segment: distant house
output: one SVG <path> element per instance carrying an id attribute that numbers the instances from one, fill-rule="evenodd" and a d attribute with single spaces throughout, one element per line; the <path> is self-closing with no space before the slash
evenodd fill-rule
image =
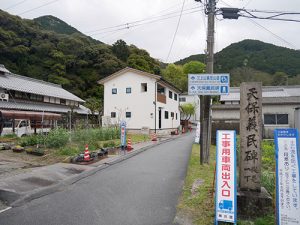
<path id="1" fill-rule="evenodd" d="M 189 95 L 185 93 L 184 93 L 180 95 L 179 98 L 180 105 L 187 104 L 185 103 L 190 103 L 194 105 L 195 105 L 195 114 L 190 116 L 190 121 L 194 123 L 200 121 L 200 99 L 198 95 Z M 182 114 L 181 119 L 185 119 Z"/>
<path id="2" fill-rule="evenodd" d="M 263 132 L 264 138 L 273 138 L 274 129 L 279 128 L 291 128 L 295 127 L 295 109 L 300 106 L 300 86 L 264 86 L 262 89 L 262 101 L 263 125 Z M 218 125 L 220 129 L 228 128 L 232 128 L 239 129 L 240 109 L 240 87 L 234 87 L 230 89 L 230 95 L 222 95 L 220 99 L 220 104 L 213 105 L 212 110 L 212 118 L 216 128 Z"/>
<path id="3" fill-rule="evenodd" d="M 179 97 L 180 90 L 165 80 L 160 76 L 127 67 L 97 82 L 104 85 L 104 108 L 103 125 L 119 124 L 123 120 L 127 122 L 127 128 L 132 130 L 139 131 L 145 129 L 167 133 L 177 128 L 180 124 Z"/>
<path id="4" fill-rule="evenodd" d="M 0 65 L 0 109 L 4 110 L 16 110 L 37 111 L 41 111 L 59 113 L 66 113 L 71 110 L 80 114 L 85 114 L 89 113 L 89 109 L 85 108 L 81 104 L 85 102 L 85 101 L 64 89 L 59 85 L 27 77 L 14 74 L 10 72 L 2 65 Z"/>

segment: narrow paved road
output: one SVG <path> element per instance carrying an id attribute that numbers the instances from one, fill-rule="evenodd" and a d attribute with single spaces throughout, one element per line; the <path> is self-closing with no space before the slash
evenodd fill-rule
<path id="1" fill-rule="evenodd" d="M 3 225 L 159 225 L 172 224 L 174 218 L 176 213 L 176 205 L 181 191 L 185 176 L 193 139 L 193 135 L 189 135 L 161 145 L 152 148 L 134 157 L 109 167 L 70 186 L 64 190 L 35 200 L 20 207 L 11 209 L 5 212 L 0 214 L 0 224 Z"/>

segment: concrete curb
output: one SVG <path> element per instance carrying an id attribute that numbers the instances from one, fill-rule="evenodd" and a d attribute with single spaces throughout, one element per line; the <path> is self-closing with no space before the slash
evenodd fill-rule
<path id="1" fill-rule="evenodd" d="M 30 192 L 28 192 L 24 195 L 23 195 L 18 199 L 12 202 L 12 203 L 8 205 L 12 207 L 17 207 L 21 206 L 26 203 L 38 198 L 51 194 L 58 191 L 62 191 L 64 188 L 77 182 L 81 180 L 113 165 L 133 157 L 153 147 L 172 141 L 183 137 L 187 135 L 182 135 L 182 136 L 174 138 L 169 138 L 165 140 L 159 142 L 139 149 L 121 156 L 117 157 L 109 162 L 107 162 L 98 166 L 93 169 L 86 171 L 83 172 L 77 175 L 72 176 L 64 180 L 60 181 L 56 184 L 47 187 L 41 188 L 39 188 Z"/>

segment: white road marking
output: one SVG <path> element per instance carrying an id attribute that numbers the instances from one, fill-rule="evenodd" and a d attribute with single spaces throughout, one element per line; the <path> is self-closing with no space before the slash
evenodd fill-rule
<path id="1" fill-rule="evenodd" d="M 13 207 L 8 207 L 2 210 L 0 210 L 0 213 L 4 212 L 12 208 Z"/>

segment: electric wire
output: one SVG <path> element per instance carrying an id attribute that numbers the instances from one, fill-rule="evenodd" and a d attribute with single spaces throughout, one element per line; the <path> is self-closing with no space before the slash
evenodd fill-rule
<path id="1" fill-rule="evenodd" d="M 35 10 L 43 7 L 54 3 L 60 0 L 53 0 L 55 1 L 48 2 L 37 7 L 24 11 L 18 14 L 19 16 L 27 13 Z"/>
<path id="2" fill-rule="evenodd" d="M 154 20 L 142 23 L 137 24 L 129 25 L 125 27 L 122 27 L 117 29 L 106 31 L 101 32 L 93 34 L 89 34 L 92 36 L 95 36 L 108 33 L 112 33 L 118 31 L 124 30 L 125 29 L 129 29 L 133 27 L 142 26 L 142 25 L 151 24 L 157 22 L 158 22 L 169 19 L 180 16 L 181 15 L 173 15 L 175 16 L 170 16 L 165 18 L 159 19 Z M 194 13 L 203 11 L 203 9 L 198 9 L 200 10 L 195 10 L 187 13 L 183 13 L 182 16 L 187 15 Z"/>
<path id="3" fill-rule="evenodd" d="M 166 63 L 168 60 L 173 47 L 174 43 L 179 27 L 181 20 L 184 7 L 185 1 L 187 0 L 183 0 L 182 6 L 180 14 L 176 27 L 175 33 L 174 33 L 170 48 L 166 59 Z"/>
<path id="4" fill-rule="evenodd" d="M 170 16 L 176 14 L 177 14 L 181 11 L 175 11 L 170 13 L 169 13 L 158 16 L 150 17 L 143 19 L 130 22 L 113 26 L 103 28 L 91 31 L 85 32 L 86 33 L 92 33 L 91 35 L 97 34 L 98 32 L 106 30 L 114 29 L 118 29 L 120 27 L 122 28 L 127 27 L 132 25 L 141 23 L 145 21 L 154 20 L 152 19 L 157 19 Z M 200 8 L 201 7 L 191 7 L 193 8 L 185 9 L 184 12 L 185 12 Z"/>
<path id="5" fill-rule="evenodd" d="M 8 10 L 16 7 L 17 6 L 22 4 L 28 0 L 24 0 L 20 2 L 19 2 L 9 6 L 10 7 L 8 7 L 3 10 Z"/>

